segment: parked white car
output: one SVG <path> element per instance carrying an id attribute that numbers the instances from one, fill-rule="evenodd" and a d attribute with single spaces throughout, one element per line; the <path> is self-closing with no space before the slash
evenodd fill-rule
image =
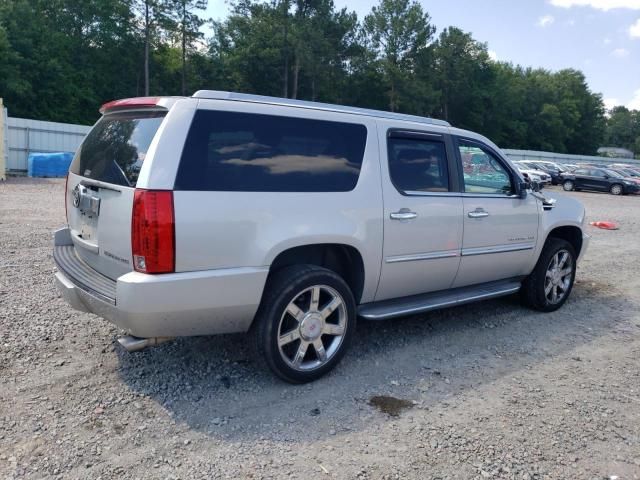
<path id="1" fill-rule="evenodd" d="M 333 105 L 213 91 L 199 91 L 192 97 L 135 98 L 110 102 L 101 109 L 103 115 L 83 142 L 70 167 L 65 190 L 68 226 L 55 232 L 56 283 L 74 308 L 104 317 L 130 333 L 119 341 L 132 351 L 177 336 L 251 332 L 270 368 L 289 382 L 308 382 L 334 368 L 356 334 L 356 318 L 383 320 L 520 292 L 526 305 L 544 311 L 554 311 L 566 302 L 573 286 L 577 264 L 589 241 L 584 231 L 585 210 L 578 201 L 564 196 L 556 202 L 532 191 L 514 166 L 489 139 L 433 119 Z"/>
<path id="2" fill-rule="evenodd" d="M 529 169 L 522 165 L 517 162 L 514 162 L 518 171 L 529 178 L 532 182 L 536 182 L 542 187 L 543 187 L 551 183 L 551 176 L 539 170 Z"/>

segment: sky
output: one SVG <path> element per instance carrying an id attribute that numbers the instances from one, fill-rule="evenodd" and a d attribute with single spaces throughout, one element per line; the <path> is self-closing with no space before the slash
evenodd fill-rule
<path id="1" fill-rule="evenodd" d="M 494 59 L 522 65 L 557 70 L 564 68 L 574 68 L 583 71 L 592 91 L 602 94 L 606 106 L 624 105 L 634 109 L 640 109 L 640 0 L 417 0 L 429 14 L 438 34 L 448 26 L 455 26 L 471 33 L 476 40 L 487 43 L 490 54 Z M 334 0 L 337 7 L 355 11 L 361 20 L 377 2 L 373 0 Z M 228 0 L 210 0 L 206 15 L 219 20 L 228 14 Z"/>

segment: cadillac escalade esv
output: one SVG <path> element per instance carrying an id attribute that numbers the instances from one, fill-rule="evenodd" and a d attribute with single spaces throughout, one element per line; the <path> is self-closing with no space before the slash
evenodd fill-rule
<path id="1" fill-rule="evenodd" d="M 104 317 L 128 332 L 119 341 L 130 351 L 177 336 L 247 332 L 253 336 L 269 367 L 284 380 L 297 383 L 314 380 L 332 369 L 340 361 L 356 331 L 356 318 L 381 320 L 520 292 L 524 304 L 542 311 L 556 310 L 569 298 L 578 262 L 589 242 L 584 232 L 585 210 L 578 201 L 565 197 L 551 201 L 535 191 L 495 144 L 480 135 L 451 127 L 446 121 L 342 106 L 216 91 L 199 91 L 191 97 L 137 98 L 113 101 L 101 107 L 102 116 L 82 143 L 70 167 L 65 192 L 68 225 L 55 233 L 56 280 L 65 298 L 74 308 Z"/>

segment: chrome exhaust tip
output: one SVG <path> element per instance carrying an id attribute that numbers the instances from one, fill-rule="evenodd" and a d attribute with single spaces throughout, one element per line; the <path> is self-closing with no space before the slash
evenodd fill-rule
<path id="1" fill-rule="evenodd" d="M 165 342 L 173 339 L 175 337 L 157 337 L 143 338 L 132 336 L 124 336 L 118 338 L 118 341 L 122 347 L 126 349 L 128 352 L 132 352 L 139 351 L 143 349 L 151 346 L 155 346 Z"/>

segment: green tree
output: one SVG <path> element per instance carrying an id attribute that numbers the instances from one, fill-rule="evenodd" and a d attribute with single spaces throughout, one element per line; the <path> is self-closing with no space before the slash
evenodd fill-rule
<path id="1" fill-rule="evenodd" d="M 398 111 L 404 103 L 409 103 L 410 99 L 403 95 L 403 90 L 408 83 L 415 79 L 416 60 L 422 51 L 427 48 L 435 32 L 435 28 L 430 23 L 430 16 L 424 12 L 420 4 L 411 0 L 381 0 L 379 5 L 373 7 L 371 13 L 366 16 L 364 20 L 363 29 L 371 49 L 375 52 L 388 87 L 389 110 Z"/>
<path id="2" fill-rule="evenodd" d="M 640 111 L 634 110 L 630 110 L 623 106 L 617 106 L 611 109 L 607 123 L 605 139 L 605 143 L 609 146 L 625 148 L 635 152 L 636 154 L 640 154 Z"/>
<path id="3" fill-rule="evenodd" d="M 208 0 L 170 0 L 169 27 L 173 31 L 173 35 L 178 34 L 181 51 L 181 91 L 182 95 L 187 95 L 187 57 L 195 48 L 196 43 L 204 37 L 201 28 L 206 21 L 199 17 L 197 12 L 206 9 Z"/>
<path id="4" fill-rule="evenodd" d="M 446 119 L 461 127 L 483 131 L 485 126 L 485 119 L 491 108 L 489 93 L 489 88 L 494 80 L 494 75 L 486 44 L 475 41 L 470 34 L 455 27 L 449 27 L 442 32 L 434 46 L 436 81 L 436 87 L 441 92 L 440 103 L 440 114 Z"/>

